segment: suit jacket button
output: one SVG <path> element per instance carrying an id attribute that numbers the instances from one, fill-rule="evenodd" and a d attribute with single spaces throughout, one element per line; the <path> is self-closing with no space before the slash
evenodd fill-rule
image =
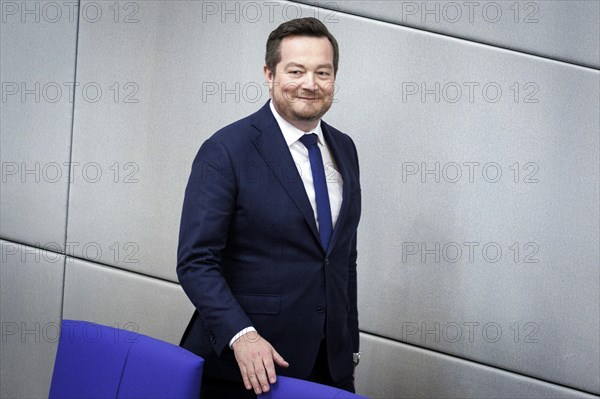
<path id="1" fill-rule="evenodd" d="M 324 266 L 328 266 L 329 265 L 329 261 L 328 258 L 325 258 L 324 264 L 326 265 Z"/>
<path id="2" fill-rule="evenodd" d="M 318 305 L 316 308 L 316 310 L 320 313 L 324 313 L 326 309 L 326 307 L 322 305 Z"/>

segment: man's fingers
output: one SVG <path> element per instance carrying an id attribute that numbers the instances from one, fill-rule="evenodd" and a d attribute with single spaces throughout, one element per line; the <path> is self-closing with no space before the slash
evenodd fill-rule
<path id="1" fill-rule="evenodd" d="M 273 361 L 272 360 L 271 356 L 269 356 L 269 357 L 265 359 L 264 364 L 269 382 L 270 383 L 275 383 L 276 381 L 276 374 Z M 275 352 L 273 349 L 273 354 L 274 356 Z"/>
<path id="2" fill-rule="evenodd" d="M 269 387 L 269 383 L 267 379 L 267 373 L 265 369 L 265 363 L 268 358 L 259 357 L 255 361 L 254 365 L 257 379 L 261 391 L 268 391 Z M 262 392 L 257 392 L 258 394 Z"/>
<path id="3" fill-rule="evenodd" d="M 240 369 L 244 385 L 247 390 L 254 390 L 256 394 L 261 394 L 260 384 L 258 381 L 254 368 L 254 365 L 250 362 L 248 367 L 244 364 L 240 364 Z"/>
<path id="4" fill-rule="evenodd" d="M 251 382 L 252 387 L 257 395 L 261 393 L 262 393 L 260 381 L 259 383 L 256 372 L 253 364 L 250 364 L 247 368 L 248 373 L 247 371 L 249 381 Z"/>
<path id="5" fill-rule="evenodd" d="M 278 365 L 282 367 L 287 368 L 289 365 L 289 363 L 285 361 L 281 355 L 274 349 L 273 350 L 273 358 L 277 364 Z"/>
<path id="6" fill-rule="evenodd" d="M 245 365 L 240 365 L 240 368 L 241 374 L 245 388 L 248 390 L 252 389 L 252 385 L 248 377 L 247 373 L 247 369 Z"/>

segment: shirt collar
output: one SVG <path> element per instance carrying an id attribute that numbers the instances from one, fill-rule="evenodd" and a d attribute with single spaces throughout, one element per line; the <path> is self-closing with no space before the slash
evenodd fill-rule
<path id="1" fill-rule="evenodd" d="M 319 120 L 318 125 L 310 132 L 305 132 L 297 128 L 284 119 L 276 110 L 274 106 L 272 101 L 270 101 L 269 104 L 272 112 L 281 130 L 287 145 L 290 146 L 300 139 L 304 134 L 309 133 L 314 133 L 318 135 L 319 144 L 324 145 L 324 140 L 321 125 L 321 120 Z"/>

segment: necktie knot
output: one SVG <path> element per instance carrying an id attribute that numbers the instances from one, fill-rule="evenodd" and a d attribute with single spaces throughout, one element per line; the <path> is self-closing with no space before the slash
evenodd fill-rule
<path id="1" fill-rule="evenodd" d="M 316 145 L 318 141 L 318 137 L 316 133 L 312 133 L 310 134 L 304 134 L 299 140 L 303 143 L 305 147 L 309 148 L 311 146 Z"/>

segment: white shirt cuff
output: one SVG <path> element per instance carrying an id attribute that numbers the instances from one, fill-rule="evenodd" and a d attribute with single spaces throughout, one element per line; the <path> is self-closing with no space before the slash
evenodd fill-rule
<path id="1" fill-rule="evenodd" d="M 253 327 L 249 327 L 245 328 L 239 332 L 230 340 L 229 345 L 230 349 L 231 349 L 234 342 L 238 339 L 245 334 L 249 332 L 256 332 L 256 329 Z"/>

